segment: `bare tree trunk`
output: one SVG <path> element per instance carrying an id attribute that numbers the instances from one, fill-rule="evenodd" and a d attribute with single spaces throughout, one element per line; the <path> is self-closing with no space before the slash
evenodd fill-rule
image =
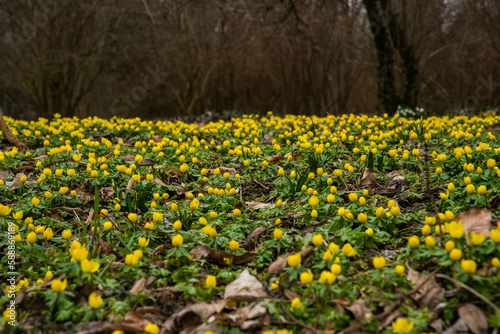
<path id="1" fill-rule="evenodd" d="M 27 147 L 26 146 L 20 139 L 13 135 L 12 131 L 10 130 L 5 121 L 4 116 L 0 108 L 0 129 L 7 140 L 11 145 L 15 146 L 20 149 L 24 149 Z"/>

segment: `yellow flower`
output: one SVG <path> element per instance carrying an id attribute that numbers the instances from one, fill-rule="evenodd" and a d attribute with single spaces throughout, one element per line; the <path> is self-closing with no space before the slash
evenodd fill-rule
<path id="1" fill-rule="evenodd" d="M 485 239 L 485 237 L 484 233 L 480 233 L 478 234 L 475 232 L 471 232 L 469 236 L 470 238 L 471 243 L 476 246 L 481 244 Z"/>
<path id="2" fill-rule="evenodd" d="M 459 249 L 455 248 L 451 250 L 449 254 L 451 260 L 455 261 L 459 261 L 462 257 L 462 251 Z"/>
<path id="3" fill-rule="evenodd" d="M 176 220 L 173 225 L 173 229 L 176 231 L 178 231 L 182 229 L 182 222 L 180 220 Z"/>
<path id="4" fill-rule="evenodd" d="M 449 223 L 445 223 L 446 230 L 448 231 L 452 239 L 459 239 L 463 237 L 465 230 L 460 220 L 457 224 L 455 221 L 453 221 Z"/>
<path id="5" fill-rule="evenodd" d="M 282 230 L 278 228 L 277 227 L 274 231 L 273 235 L 275 239 L 280 240 L 283 236 L 283 230 Z"/>
<path id="6" fill-rule="evenodd" d="M 44 279 L 45 281 L 50 280 L 53 276 L 53 275 L 52 271 L 48 270 L 50 271 L 47 271 L 44 277 Z"/>
<path id="7" fill-rule="evenodd" d="M 2 217 L 6 216 L 10 214 L 12 210 L 10 207 L 2 205 L 1 203 L 0 206 L 0 217 Z"/>
<path id="8" fill-rule="evenodd" d="M 455 248 L 456 245 L 455 244 L 452 240 L 448 240 L 445 244 L 445 249 L 448 253 Z"/>
<path id="9" fill-rule="evenodd" d="M 334 283 L 336 279 L 336 275 L 330 271 L 322 271 L 320 275 L 319 282 L 325 284 L 330 284 Z"/>
<path id="10" fill-rule="evenodd" d="M 190 206 L 191 210 L 196 210 L 199 206 L 200 204 L 199 200 L 195 199 L 194 199 L 190 202 Z"/>
<path id="11" fill-rule="evenodd" d="M 470 184 L 468 184 L 466 188 L 466 192 L 469 194 L 473 194 L 475 192 L 475 188 L 474 185 Z"/>
<path id="12" fill-rule="evenodd" d="M 37 239 L 37 234 L 34 232 L 30 232 L 27 236 L 27 242 L 31 245 L 35 243 Z"/>
<path id="13" fill-rule="evenodd" d="M 53 238 L 54 234 L 51 228 L 47 228 L 43 233 L 43 238 L 47 240 L 51 240 Z"/>
<path id="14" fill-rule="evenodd" d="M 435 172 L 438 176 L 439 175 L 442 173 L 442 169 L 443 168 L 440 167 L 436 168 Z"/>
<path id="15" fill-rule="evenodd" d="M 3 318 L 6 324 L 11 323 L 17 324 L 17 311 L 8 309 L 6 309 L 3 313 Z"/>
<path id="16" fill-rule="evenodd" d="M 318 235 L 314 235 L 312 239 L 312 243 L 317 247 L 321 246 L 323 243 L 323 236 L 320 234 L 316 234 Z"/>
<path id="17" fill-rule="evenodd" d="M 279 208 L 281 208 L 283 205 L 283 203 L 281 199 L 279 199 L 276 203 L 276 207 Z"/>
<path id="18" fill-rule="evenodd" d="M 70 253 L 72 256 L 72 257 L 71 261 L 75 261 L 80 262 L 87 258 L 88 254 L 88 252 L 85 247 L 81 246 L 79 247 L 74 247 L 76 248 L 71 247 L 70 252 Z"/>
<path id="19" fill-rule="evenodd" d="M 65 195 L 69 190 L 69 188 L 67 187 L 60 187 L 59 193 L 62 195 Z"/>
<path id="20" fill-rule="evenodd" d="M 148 246 L 150 240 L 148 237 L 147 239 L 144 237 L 140 237 L 138 241 L 140 247 L 144 247 L 143 248 Z"/>
<path id="21" fill-rule="evenodd" d="M 294 298 L 291 303 L 291 308 L 295 310 L 295 309 L 299 309 L 303 305 L 299 298 Z"/>
<path id="22" fill-rule="evenodd" d="M 59 280 L 57 279 L 58 280 L 53 280 L 51 284 L 51 288 L 54 292 L 58 293 L 62 292 L 66 289 L 67 285 L 67 279 L 64 279 L 64 281 Z"/>
<path id="23" fill-rule="evenodd" d="M 330 250 L 328 250 L 324 252 L 323 257 L 323 261 L 328 262 L 332 260 L 334 256 L 333 255 Z"/>
<path id="24" fill-rule="evenodd" d="M 405 272 L 405 267 L 402 265 L 398 265 L 395 267 L 395 271 L 397 275 L 402 276 Z"/>
<path id="25" fill-rule="evenodd" d="M 418 237 L 417 236 L 413 236 L 409 238 L 408 243 L 409 244 L 411 248 L 418 248 L 420 245 L 420 241 Z"/>
<path id="26" fill-rule="evenodd" d="M 490 231 L 490 239 L 495 243 L 500 243 L 500 228 L 498 228 Z"/>
<path id="27" fill-rule="evenodd" d="M 232 240 L 231 242 L 230 240 L 229 247 L 232 252 L 236 252 L 239 248 L 240 245 L 239 244 L 237 241 Z"/>
<path id="28" fill-rule="evenodd" d="M 302 272 L 300 275 L 300 279 L 301 283 L 307 285 L 312 283 L 314 278 L 314 276 L 310 269 L 309 268 L 307 272 Z"/>
<path id="29" fill-rule="evenodd" d="M 319 200 L 318 197 L 314 196 L 313 196 L 309 198 L 309 202 L 310 206 L 314 207 L 318 205 L 319 204 Z"/>
<path id="30" fill-rule="evenodd" d="M 401 212 L 401 210 L 399 206 L 392 206 L 394 207 L 390 208 L 390 214 L 393 216 L 398 216 Z"/>
<path id="31" fill-rule="evenodd" d="M 349 197 L 350 202 L 356 202 L 358 201 L 358 197 L 356 193 L 350 193 L 348 197 Z"/>
<path id="32" fill-rule="evenodd" d="M 495 268 L 500 269 L 500 259 L 495 257 L 495 259 L 494 257 L 491 261 L 491 263 Z"/>
<path id="33" fill-rule="evenodd" d="M 136 223 L 138 219 L 138 215 L 135 213 L 129 213 L 127 216 L 130 222 L 132 223 Z"/>
<path id="34" fill-rule="evenodd" d="M 163 220 L 163 214 L 159 212 L 154 212 L 153 215 L 153 222 L 158 223 L 162 222 Z M 176 203 L 171 203 L 174 204 Z"/>
<path id="35" fill-rule="evenodd" d="M 183 237 L 179 234 L 175 236 L 172 239 L 172 245 L 177 248 L 182 246 L 183 242 Z"/>
<path id="36" fill-rule="evenodd" d="M 106 221 L 103 225 L 103 227 L 105 230 L 106 231 L 110 230 L 113 226 L 112 222 L 110 221 Z"/>
<path id="37" fill-rule="evenodd" d="M 362 223 L 366 223 L 367 219 L 367 214 L 365 213 L 361 213 L 357 215 L 359 216 L 357 217 L 359 222 Z"/>
<path id="38" fill-rule="evenodd" d="M 301 264 L 302 259 L 300 254 L 296 253 L 295 255 L 289 255 L 287 259 L 287 262 L 290 267 L 296 267 Z"/>
<path id="39" fill-rule="evenodd" d="M 216 287 L 217 282 L 216 281 L 216 277 L 212 275 L 208 275 L 205 282 L 207 288 L 212 288 Z"/>
<path id="40" fill-rule="evenodd" d="M 154 226 L 155 225 L 151 222 L 149 222 L 145 224 L 144 227 L 145 229 L 149 230 L 153 230 Z"/>
<path id="41" fill-rule="evenodd" d="M 72 234 L 71 230 L 65 230 L 62 232 L 62 236 L 65 240 L 69 240 L 67 239 L 71 238 Z"/>
<path id="42" fill-rule="evenodd" d="M 91 273 L 96 272 L 99 268 L 100 266 L 98 262 L 93 260 L 91 260 L 85 259 L 80 262 L 82 270 L 86 273 Z"/>
<path id="43" fill-rule="evenodd" d="M 140 250 L 135 250 L 134 253 L 135 257 L 139 260 L 143 257 L 143 251 L 139 249 Z"/>
<path id="44" fill-rule="evenodd" d="M 23 217 L 23 211 L 19 211 L 15 213 L 12 213 L 13 218 L 16 220 L 21 220 Z"/>
<path id="45" fill-rule="evenodd" d="M 159 329 L 158 325 L 151 323 L 149 323 L 144 329 L 145 332 L 149 334 L 158 334 L 160 329 Z"/>
<path id="46" fill-rule="evenodd" d="M 354 250 L 350 243 L 346 243 L 342 248 L 342 252 L 345 256 L 350 257 L 352 257 L 356 255 L 357 253 L 358 252 Z"/>
<path id="47" fill-rule="evenodd" d="M 405 334 L 413 332 L 414 324 L 408 321 L 408 319 L 404 318 L 399 318 L 395 320 L 397 321 L 392 322 L 392 327 L 394 331 L 398 334 Z"/>
<path id="48" fill-rule="evenodd" d="M 487 190 L 487 187 L 483 185 L 482 185 L 480 186 L 479 186 L 477 190 L 478 194 L 482 195 L 486 194 Z"/>
<path id="49" fill-rule="evenodd" d="M 342 269 L 340 265 L 336 263 L 332 264 L 332 265 L 330 269 L 333 274 L 338 275 L 341 273 Z M 337 262 L 337 260 L 341 260 L 337 257 L 335 262 Z"/>
<path id="50" fill-rule="evenodd" d="M 134 266 L 139 260 L 135 254 L 133 253 L 131 254 L 127 254 L 125 260 L 125 262 L 127 265 Z"/>
<path id="51" fill-rule="evenodd" d="M 90 294 L 88 302 L 90 307 L 94 309 L 96 309 L 100 307 L 103 302 L 103 300 L 101 296 L 94 292 Z"/>
<path id="52" fill-rule="evenodd" d="M 433 237 L 431 236 L 427 236 L 425 239 L 425 244 L 430 248 L 434 248 L 435 246 L 435 241 Z"/>
<path id="53" fill-rule="evenodd" d="M 476 262 L 473 260 L 468 260 L 462 259 L 461 262 L 461 266 L 464 272 L 470 275 L 474 274 L 476 272 L 477 266 Z"/>
<path id="54" fill-rule="evenodd" d="M 431 230 L 430 226 L 426 224 L 425 224 L 421 231 L 423 236 L 426 236 L 430 234 Z"/>
<path id="55" fill-rule="evenodd" d="M 375 257 L 372 259 L 374 268 L 378 269 L 382 269 L 384 268 L 386 264 L 386 259 L 382 256 L 378 256 L 380 257 Z"/>

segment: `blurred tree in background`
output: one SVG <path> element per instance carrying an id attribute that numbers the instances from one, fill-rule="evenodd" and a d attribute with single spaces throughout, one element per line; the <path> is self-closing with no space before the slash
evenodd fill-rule
<path id="1" fill-rule="evenodd" d="M 500 0 L 464 0 L 458 1 L 430 0 L 224 0 L 204 1 L 182 0 L 0 0 L 0 104 L 5 114 L 23 118 L 47 117 L 55 113 L 80 117 L 89 115 L 156 118 L 177 115 L 194 115 L 210 110 L 238 109 L 247 112 L 274 110 L 279 113 L 324 114 L 394 112 L 398 105 L 438 110 L 479 109 L 500 104 L 499 84 L 500 80 Z"/>

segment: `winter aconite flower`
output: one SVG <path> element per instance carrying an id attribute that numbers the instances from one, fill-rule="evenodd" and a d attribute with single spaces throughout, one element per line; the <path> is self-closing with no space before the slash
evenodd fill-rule
<path id="1" fill-rule="evenodd" d="M 51 284 L 51 288 L 54 292 L 58 293 L 62 292 L 66 289 L 67 285 L 67 279 L 64 279 L 64 281 L 59 280 L 57 279 L 58 280 L 53 280 Z"/>
<path id="2" fill-rule="evenodd" d="M 301 283 L 307 285 L 312 283 L 314 278 L 314 276 L 310 269 L 306 272 L 302 272 L 300 275 L 300 279 Z"/>
<path id="3" fill-rule="evenodd" d="M 392 322 L 392 327 L 394 331 L 398 334 L 407 334 L 412 332 L 414 327 L 414 324 L 408 321 L 408 319 L 404 318 L 399 318 L 395 320 L 397 321 Z"/>
<path id="4" fill-rule="evenodd" d="M 148 246 L 150 240 L 148 237 L 147 239 L 144 237 L 140 237 L 138 241 L 140 247 L 144 247 L 143 248 Z"/>
<path id="5" fill-rule="evenodd" d="M 127 217 L 131 223 L 136 223 L 138 219 L 138 218 L 137 214 L 133 213 L 129 213 L 127 216 Z"/>
<path id="6" fill-rule="evenodd" d="M 474 274 L 476 272 L 477 266 L 476 262 L 473 260 L 468 260 L 462 259 L 461 262 L 461 267 L 464 272 L 470 275 Z"/>
<path id="7" fill-rule="evenodd" d="M 215 288 L 217 283 L 216 281 L 216 277 L 212 275 L 208 275 L 205 281 L 206 287 L 211 288 Z"/>
<path id="8" fill-rule="evenodd" d="M 458 223 L 454 221 L 453 221 L 449 223 L 445 223 L 446 230 L 448 231 L 452 239 L 461 239 L 465 232 L 464 227 L 460 221 Z"/>
<path id="9" fill-rule="evenodd" d="M 378 256 L 380 257 L 375 257 L 372 259 L 374 268 L 377 269 L 382 269 L 384 268 L 386 264 L 386 259 L 382 256 Z"/>
<path id="10" fill-rule="evenodd" d="M 319 282 L 325 284 L 330 284 L 334 283 L 336 279 L 336 275 L 330 271 L 322 271 L 320 275 Z"/>
<path id="11" fill-rule="evenodd" d="M 273 233 L 274 238 L 278 240 L 280 240 L 283 236 L 283 230 L 282 230 L 278 228 L 276 228 Z"/>
<path id="12" fill-rule="evenodd" d="M 89 298 L 88 303 L 91 308 L 96 309 L 100 307 L 103 302 L 103 301 L 102 297 L 94 292 L 90 294 Z"/>
<path id="13" fill-rule="evenodd" d="M 473 245 L 477 246 L 481 244 L 485 240 L 485 236 L 484 233 L 481 233 L 471 232 L 469 236 L 470 241 Z"/>
<path id="14" fill-rule="evenodd" d="M 160 329 L 158 325 L 151 323 L 149 323 L 146 327 L 145 325 L 144 332 L 145 332 L 149 334 L 158 334 Z"/>
<path id="15" fill-rule="evenodd" d="M 287 259 L 287 262 L 290 267 L 296 267 L 301 264 L 302 259 L 300 254 L 296 253 L 295 255 L 289 255 Z"/>
<path id="16" fill-rule="evenodd" d="M 303 305 L 299 298 L 294 298 L 291 303 L 292 310 L 293 309 L 299 309 Z"/>
<path id="17" fill-rule="evenodd" d="M 139 260 L 135 254 L 133 253 L 131 254 L 127 254 L 125 258 L 125 262 L 127 265 L 134 266 Z"/>
<path id="18" fill-rule="evenodd" d="M 323 243 L 323 236 L 320 234 L 316 234 L 318 235 L 314 235 L 312 239 L 312 243 L 317 247 L 321 246 Z"/>
<path id="19" fill-rule="evenodd" d="M 354 250 L 350 243 L 346 243 L 342 248 L 342 252 L 345 256 L 350 257 L 352 257 L 356 255 L 357 253 L 358 252 Z"/>
<path id="20" fill-rule="evenodd" d="M 36 242 L 37 238 L 37 234 L 34 232 L 30 232 L 27 236 L 27 242 L 31 245 L 32 245 Z"/>
<path id="21" fill-rule="evenodd" d="M 172 246 L 177 247 L 177 248 L 182 246 L 183 242 L 183 237 L 179 234 L 172 238 Z"/>
<path id="22" fill-rule="evenodd" d="M 7 206 L 0 204 L 0 217 L 2 217 L 6 216 L 10 214 L 12 210 L 9 206 Z"/>
<path id="23" fill-rule="evenodd" d="M 420 245 L 420 241 L 418 237 L 417 236 L 413 236 L 408 239 L 408 244 L 409 244 L 411 248 L 418 248 Z"/>
<path id="24" fill-rule="evenodd" d="M 397 275 L 402 276 L 405 272 L 405 267 L 402 265 L 398 265 L 395 267 L 395 271 Z"/>
<path id="25" fill-rule="evenodd" d="M 232 240 L 229 244 L 229 249 L 230 247 L 231 252 L 236 252 L 239 248 L 240 245 L 239 244 L 237 241 Z"/>
<path id="26" fill-rule="evenodd" d="M 98 270 L 100 266 L 98 262 L 93 260 L 91 260 L 85 259 L 80 262 L 82 270 L 86 273 L 92 273 Z"/>

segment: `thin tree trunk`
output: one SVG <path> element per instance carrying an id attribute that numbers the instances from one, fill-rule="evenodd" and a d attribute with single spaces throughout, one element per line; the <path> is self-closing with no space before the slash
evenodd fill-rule
<path id="1" fill-rule="evenodd" d="M 6 139 L 11 145 L 15 146 L 20 149 L 24 149 L 27 147 L 26 146 L 20 139 L 13 135 L 12 131 L 10 129 L 7 125 L 5 121 L 4 116 L 0 108 L 0 129 Z"/>

